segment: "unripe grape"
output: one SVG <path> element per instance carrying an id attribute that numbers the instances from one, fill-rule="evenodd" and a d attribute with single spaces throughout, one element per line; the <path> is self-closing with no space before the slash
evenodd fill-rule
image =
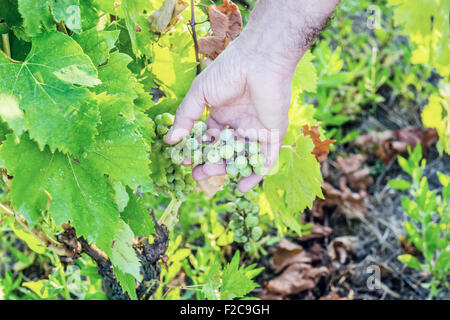
<path id="1" fill-rule="evenodd" d="M 234 163 L 229 163 L 228 165 L 227 163 L 226 169 L 227 173 L 232 176 L 237 176 L 239 172 L 239 170 L 235 165 Z"/>
<path id="2" fill-rule="evenodd" d="M 203 162 L 203 152 L 200 150 L 195 150 L 192 154 L 192 155 L 191 159 L 194 164 L 202 164 Z"/>
<path id="3" fill-rule="evenodd" d="M 165 113 L 161 115 L 161 118 L 160 123 L 166 126 L 172 126 L 174 122 L 174 116 L 172 114 L 168 113 Z"/>
<path id="4" fill-rule="evenodd" d="M 248 163 L 248 161 L 246 157 L 244 156 L 240 156 L 236 157 L 236 158 L 234 163 L 238 169 L 242 169 L 246 167 Z"/>
<path id="5" fill-rule="evenodd" d="M 155 117 L 155 123 L 158 124 L 156 125 L 161 124 L 162 119 L 162 115 L 160 114 Z"/>
<path id="6" fill-rule="evenodd" d="M 258 241 L 261 237 L 263 233 L 263 230 L 258 226 L 257 226 L 253 228 L 252 227 L 251 236 L 254 241 Z"/>
<path id="7" fill-rule="evenodd" d="M 186 140 L 186 146 L 190 151 L 198 149 L 199 145 L 198 141 L 197 140 L 193 138 L 190 138 Z"/>
<path id="8" fill-rule="evenodd" d="M 225 159 L 231 159 L 234 155 L 234 150 L 233 146 L 229 145 L 223 145 L 222 147 L 221 145 L 220 151 L 221 157 Z"/>
<path id="9" fill-rule="evenodd" d="M 252 250 L 252 244 L 250 242 L 246 242 L 244 245 L 244 250 L 247 252 L 251 252 Z"/>
<path id="10" fill-rule="evenodd" d="M 245 223 L 248 228 L 252 228 L 257 226 L 259 221 L 258 217 L 253 215 L 248 215 L 245 219 Z"/>
<path id="11" fill-rule="evenodd" d="M 221 159 L 219 151 L 216 149 L 211 149 L 207 154 L 207 158 L 208 162 L 214 163 L 218 163 Z"/>
<path id="12" fill-rule="evenodd" d="M 175 148 L 173 148 L 170 156 L 173 163 L 178 165 L 182 163 L 184 159 L 184 154 Z"/>
<path id="13" fill-rule="evenodd" d="M 192 132 L 194 135 L 195 136 L 201 136 L 205 131 L 206 133 L 207 127 L 206 123 L 201 121 L 197 121 L 194 125 Z"/>
<path id="14" fill-rule="evenodd" d="M 249 177 L 253 172 L 250 166 L 247 165 L 246 167 L 240 169 L 240 174 L 244 177 Z"/>
<path id="15" fill-rule="evenodd" d="M 251 154 L 257 154 L 259 152 L 260 148 L 260 146 L 258 142 L 249 142 L 248 147 L 248 153 Z"/>
<path id="16" fill-rule="evenodd" d="M 232 202 L 228 202 L 230 203 L 226 203 L 225 208 L 227 212 L 234 212 L 236 209 L 236 204 Z"/>
<path id="17" fill-rule="evenodd" d="M 223 131 L 222 129 L 220 136 L 221 134 L 221 140 L 224 141 L 228 141 L 232 139 L 233 135 L 233 131 L 230 129 L 224 129 Z"/>
<path id="18" fill-rule="evenodd" d="M 235 152 L 239 154 L 240 153 L 244 151 L 245 149 L 245 143 L 241 140 L 236 140 L 234 144 Z"/>
<path id="19" fill-rule="evenodd" d="M 157 127 L 157 134 L 161 136 L 166 135 L 169 130 L 169 128 L 162 124 L 158 124 Z"/>

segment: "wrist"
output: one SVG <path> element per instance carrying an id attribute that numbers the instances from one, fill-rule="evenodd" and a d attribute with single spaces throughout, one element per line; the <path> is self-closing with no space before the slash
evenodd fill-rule
<path id="1" fill-rule="evenodd" d="M 293 74 L 299 61 L 323 27 L 337 4 L 339 0 L 283 0 L 282 2 L 275 0 L 259 0 L 252 13 L 249 22 L 239 37 L 235 42 L 240 51 L 251 59 L 257 58 L 269 67 L 273 66 L 279 70 L 283 70 L 288 75 Z"/>

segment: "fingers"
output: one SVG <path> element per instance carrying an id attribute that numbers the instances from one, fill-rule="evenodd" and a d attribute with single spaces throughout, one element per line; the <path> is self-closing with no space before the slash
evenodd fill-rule
<path id="1" fill-rule="evenodd" d="M 194 82 L 191 88 L 181 104 L 178 109 L 176 113 L 174 124 L 171 129 L 168 133 L 165 138 L 165 142 L 172 145 L 177 143 L 190 133 L 194 124 L 194 122 L 202 116 L 206 103 L 202 92 L 200 88 L 199 81 L 199 77 Z"/>
<path id="2" fill-rule="evenodd" d="M 277 162 L 279 156 L 280 146 L 277 144 L 261 144 L 261 152 L 265 155 L 267 160 L 265 166 L 266 170 L 264 175 L 258 175 L 254 173 L 248 177 L 245 177 L 240 180 L 238 184 L 238 190 L 243 193 L 247 192 L 259 184 L 267 174 Z"/>
<path id="3" fill-rule="evenodd" d="M 220 164 L 206 163 L 205 165 L 201 165 L 194 168 L 192 174 L 195 180 L 200 181 L 207 179 L 213 176 L 219 176 L 226 175 L 226 166 L 224 163 Z"/>

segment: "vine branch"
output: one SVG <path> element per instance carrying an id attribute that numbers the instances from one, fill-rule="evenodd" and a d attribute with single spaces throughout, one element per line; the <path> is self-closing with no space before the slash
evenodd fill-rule
<path id="1" fill-rule="evenodd" d="M 201 68 L 199 56 L 199 49 L 196 30 L 196 25 L 194 7 L 194 0 L 191 0 L 191 19 L 189 22 L 190 28 L 191 26 L 193 40 L 194 42 L 195 54 L 197 65 L 197 74 L 198 76 L 201 72 Z"/>

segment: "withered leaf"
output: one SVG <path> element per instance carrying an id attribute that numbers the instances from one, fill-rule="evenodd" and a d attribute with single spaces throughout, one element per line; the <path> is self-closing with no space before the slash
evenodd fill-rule
<path id="1" fill-rule="evenodd" d="M 184 9 L 188 6 L 187 2 L 180 0 L 165 0 L 161 7 L 152 13 L 147 19 L 150 25 L 151 30 L 158 33 L 163 33 L 178 22 L 180 18 L 179 16 Z"/>
<path id="2" fill-rule="evenodd" d="M 225 0 L 223 4 L 219 6 L 213 5 L 209 6 L 208 13 L 210 23 L 213 34 L 201 38 L 198 40 L 199 52 L 207 57 L 214 60 L 220 53 L 224 51 L 228 44 L 238 36 L 242 27 L 242 17 L 238 7 L 231 1 Z"/>
<path id="3" fill-rule="evenodd" d="M 304 135 L 307 136 L 311 137 L 315 146 L 315 147 L 312 153 L 320 163 L 326 160 L 330 151 L 330 145 L 335 142 L 336 142 L 336 140 L 328 139 L 322 141 L 320 138 L 319 126 L 314 126 L 310 128 L 308 125 L 304 125 L 302 129 Z"/>

